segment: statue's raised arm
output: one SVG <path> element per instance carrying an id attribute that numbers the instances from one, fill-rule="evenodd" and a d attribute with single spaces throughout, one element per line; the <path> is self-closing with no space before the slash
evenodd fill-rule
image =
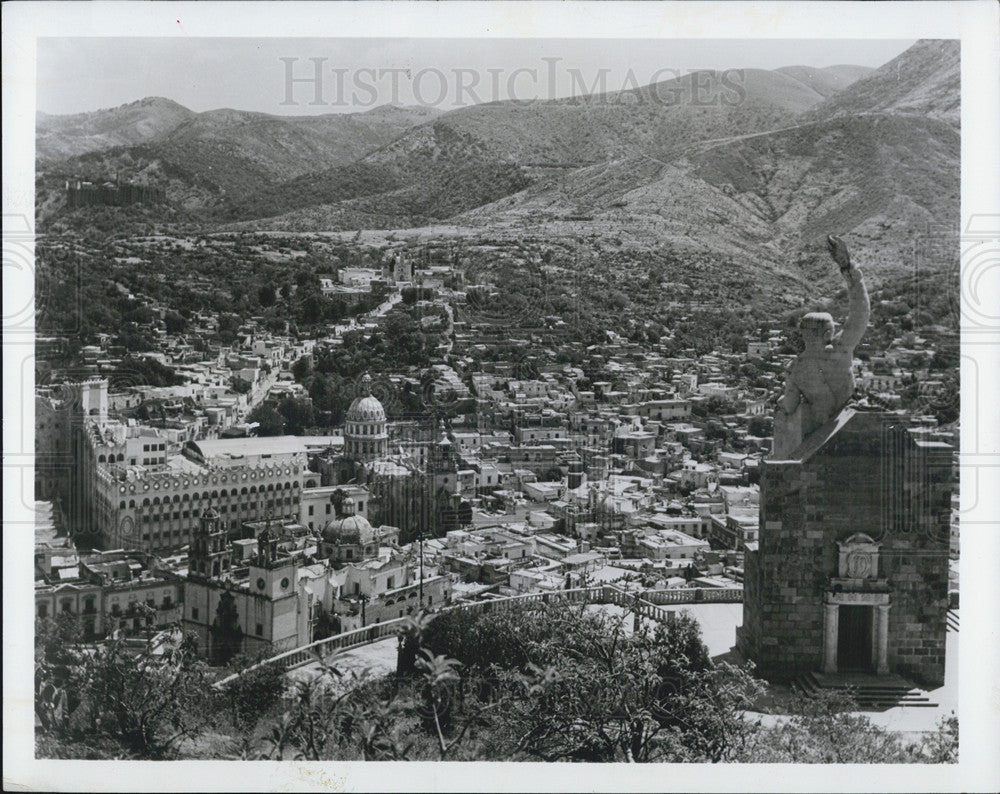
<path id="1" fill-rule="evenodd" d="M 803 316 L 798 325 L 805 347 L 787 371 L 785 391 L 777 406 L 772 458 L 781 459 L 792 455 L 802 441 L 837 414 L 847 403 L 855 389 L 852 368 L 853 352 L 866 330 L 870 313 L 870 302 L 861 271 L 851 263 L 847 247 L 841 239 L 832 235 L 827 238 L 828 248 L 847 283 L 850 301 L 848 318 L 841 333 L 835 337 L 833 318 L 826 312 L 812 312 Z"/>
<path id="2" fill-rule="evenodd" d="M 870 315 L 870 301 L 861 270 L 852 264 L 846 244 L 838 236 L 830 235 L 827 239 L 827 244 L 832 257 L 839 267 L 848 287 L 849 299 L 849 308 L 848 317 L 842 331 L 834 340 L 834 344 L 844 348 L 851 353 L 860 341 L 867 327 Z"/>

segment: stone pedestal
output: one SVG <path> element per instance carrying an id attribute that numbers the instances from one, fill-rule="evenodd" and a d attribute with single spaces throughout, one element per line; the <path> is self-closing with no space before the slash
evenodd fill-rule
<path id="1" fill-rule="evenodd" d="M 748 544 L 745 565 L 744 621 L 737 634 L 740 650 L 766 677 L 787 679 L 806 672 L 838 673 L 838 652 L 845 653 L 852 667 L 864 666 L 877 675 L 898 674 L 932 687 L 944 682 L 952 449 L 946 444 L 925 441 L 910 433 L 897 415 L 845 411 L 805 439 L 789 460 L 766 460 L 762 466 L 760 531 L 758 544 Z"/>

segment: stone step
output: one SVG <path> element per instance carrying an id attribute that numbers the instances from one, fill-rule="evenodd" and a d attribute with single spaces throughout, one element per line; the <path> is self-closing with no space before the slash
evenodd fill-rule
<path id="1" fill-rule="evenodd" d="M 858 700 L 898 700 L 912 702 L 929 701 L 929 698 L 918 692 L 899 695 L 892 693 L 866 692 L 855 692 L 854 697 Z"/>
<path id="2" fill-rule="evenodd" d="M 828 691 L 838 691 L 849 695 L 858 701 L 878 700 L 882 701 L 889 700 L 912 702 L 922 700 L 927 700 L 920 691 L 913 692 L 909 691 L 900 693 L 901 692 L 881 691 L 877 690 L 873 691 L 855 690 L 831 690 Z"/>
<path id="3" fill-rule="evenodd" d="M 919 692 L 920 690 L 913 687 L 873 686 L 858 686 L 854 685 L 838 686 L 828 684 L 822 687 L 824 689 L 833 689 L 842 692 L 852 691 L 855 692 L 863 692 L 868 694 L 899 695 L 907 695 L 913 692 Z"/>
<path id="4" fill-rule="evenodd" d="M 849 692 L 861 710 L 878 710 L 896 707 L 935 707 L 939 704 L 933 702 L 920 689 L 901 683 L 842 683 L 830 680 L 830 676 L 823 675 L 823 681 L 814 672 L 807 672 L 795 677 L 792 687 L 808 697 L 815 696 L 822 690 L 841 692 Z"/>
<path id="5" fill-rule="evenodd" d="M 792 683 L 792 687 L 796 690 L 807 696 L 812 696 L 819 692 L 820 688 L 815 681 L 811 674 L 808 673 L 797 676 Z"/>
<path id="6" fill-rule="evenodd" d="M 866 692 L 881 692 L 899 694 L 903 694 L 914 691 L 918 691 L 917 687 L 911 686 L 877 685 L 879 684 L 835 684 L 822 682 L 818 682 L 818 686 L 828 689 L 839 690 L 852 690 Z"/>

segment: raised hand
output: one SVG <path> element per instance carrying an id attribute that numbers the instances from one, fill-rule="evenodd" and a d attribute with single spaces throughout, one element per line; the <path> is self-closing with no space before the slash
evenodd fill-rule
<path id="1" fill-rule="evenodd" d="M 852 269 L 849 252 L 846 245 L 841 238 L 834 235 L 828 235 L 827 240 L 827 245 L 831 256 L 845 275 Z"/>

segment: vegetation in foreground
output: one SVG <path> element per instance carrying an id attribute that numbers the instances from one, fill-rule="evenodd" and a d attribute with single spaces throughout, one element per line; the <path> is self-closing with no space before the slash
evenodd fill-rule
<path id="1" fill-rule="evenodd" d="M 625 762 L 742 762 L 857 763 L 956 762 L 959 726 L 953 716 L 919 743 L 905 743 L 851 710 L 853 704 L 844 696 L 796 700 L 787 716 L 771 718 L 749 711 L 764 689 L 750 671 L 710 660 L 696 621 L 685 616 L 668 625 L 643 623 L 634 633 L 625 631 L 620 621 L 579 606 L 554 604 L 473 615 L 457 611 L 413 619 L 401 635 L 397 674 L 380 678 L 346 672 L 333 663 L 320 663 L 323 675 L 290 685 L 276 668 L 260 667 L 220 692 L 211 683 L 230 671 L 210 667 L 196 656 L 189 638 L 164 656 L 133 652 L 119 639 L 85 650 L 75 645 L 70 623 L 40 622 L 36 636 L 36 752 L 39 757 L 139 759 L 202 758 L 305 760 L 471 760 Z M 241 669 L 253 661 L 240 657 L 232 665 Z"/>

